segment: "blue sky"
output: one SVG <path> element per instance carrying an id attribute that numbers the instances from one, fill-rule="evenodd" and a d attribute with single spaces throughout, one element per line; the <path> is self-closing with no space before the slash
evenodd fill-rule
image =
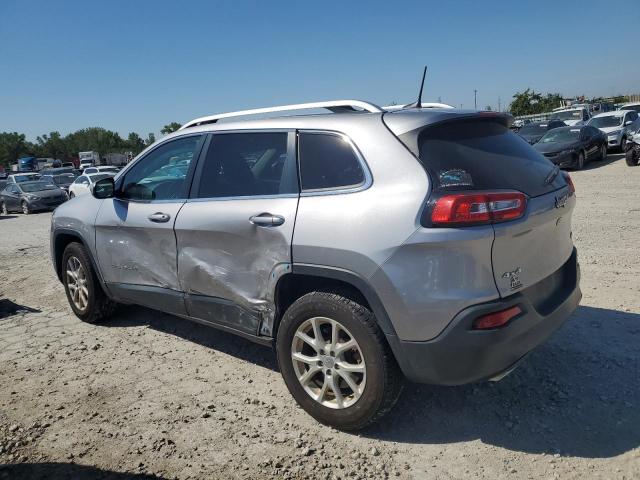
<path id="1" fill-rule="evenodd" d="M 640 30 L 639 0 L 525 1 L 315 1 L 158 1 L 110 0 L 105 2 L 0 0 L 0 131 L 21 131 L 30 139 L 56 129 L 64 134 L 86 126 L 100 126 L 120 132 L 157 133 L 164 124 L 218 112 L 290 103 L 341 98 L 365 99 L 379 104 L 414 101 L 424 63 L 430 65 L 424 99 L 473 108 L 473 90 L 478 89 L 478 106 L 508 104 L 513 93 L 527 87 L 569 95 L 608 95 L 640 91 L 640 61 L 636 55 Z"/>

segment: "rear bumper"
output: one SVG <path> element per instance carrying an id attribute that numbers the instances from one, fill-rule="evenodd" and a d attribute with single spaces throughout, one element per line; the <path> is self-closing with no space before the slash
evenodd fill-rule
<path id="1" fill-rule="evenodd" d="M 402 341 L 392 334 L 387 337 L 401 369 L 408 379 L 415 382 L 445 385 L 459 385 L 489 379 L 507 371 L 528 353 L 549 338 L 564 322 L 577 307 L 581 298 L 579 283 L 580 272 L 575 248 L 572 256 L 559 270 L 539 283 L 503 299 L 470 307 L 460 312 L 439 336 L 427 342 Z M 475 319 L 485 314 L 509 308 L 518 305 L 523 313 L 509 322 L 506 326 L 498 329 L 481 331 L 472 329 L 472 324 Z"/>

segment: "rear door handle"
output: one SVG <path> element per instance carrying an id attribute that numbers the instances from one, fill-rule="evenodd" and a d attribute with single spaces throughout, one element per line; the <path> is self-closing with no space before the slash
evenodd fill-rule
<path id="1" fill-rule="evenodd" d="M 148 216 L 149 220 L 155 223 L 165 223 L 169 221 L 171 217 L 167 214 L 162 212 L 157 212 Z"/>
<path id="2" fill-rule="evenodd" d="M 261 214 L 252 216 L 249 220 L 251 223 L 257 226 L 269 227 L 272 226 L 279 226 L 285 223 L 284 217 L 277 215 L 273 215 L 269 213 L 263 213 Z"/>

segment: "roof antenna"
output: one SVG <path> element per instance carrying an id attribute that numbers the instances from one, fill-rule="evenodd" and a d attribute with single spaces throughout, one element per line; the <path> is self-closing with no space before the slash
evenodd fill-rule
<path id="1" fill-rule="evenodd" d="M 417 102 L 412 103 L 404 106 L 403 109 L 416 108 L 422 108 L 422 97 L 423 89 L 427 71 L 427 66 L 425 65 L 423 73 L 422 80 L 420 88 L 418 97 Z"/>

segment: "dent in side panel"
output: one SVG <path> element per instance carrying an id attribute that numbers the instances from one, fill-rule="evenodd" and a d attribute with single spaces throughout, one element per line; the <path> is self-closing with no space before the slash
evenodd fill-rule
<path id="1" fill-rule="evenodd" d="M 189 312 L 192 316 L 207 315 L 204 319 L 246 330 L 251 326 L 256 334 L 258 325 L 262 321 L 261 334 L 270 335 L 275 314 L 274 292 L 276 283 L 281 276 L 291 271 L 291 241 L 298 200 L 296 196 L 291 198 L 242 198 L 230 200 L 212 200 L 187 202 L 181 211 L 176 224 L 176 234 L 178 242 L 178 274 L 182 288 L 187 295 L 207 297 L 223 306 L 226 300 L 244 311 L 243 316 L 226 308 L 215 311 L 218 306 L 212 305 L 208 311 Z M 261 227 L 250 223 L 250 217 L 266 212 L 285 217 L 285 224 L 275 227 Z"/>
<path id="2" fill-rule="evenodd" d="M 419 229 L 383 264 L 371 278 L 372 285 L 379 295 L 400 339 L 404 340 L 421 341 L 432 339 L 440 333 L 459 311 L 469 306 L 498 298 L 491 263 L 491 251 L 494 234 L 492 226 L 459 230 L 451 229 Z"/>

